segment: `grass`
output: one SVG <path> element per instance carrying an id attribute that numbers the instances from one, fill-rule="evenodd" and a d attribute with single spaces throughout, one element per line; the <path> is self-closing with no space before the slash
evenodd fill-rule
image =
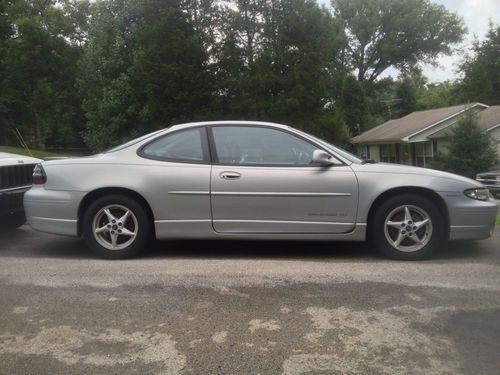
<path id="1" fill-rule="evenodd" d="M 17 154 L 21 155 L 30 156 L 28 152 L 25 149 L 16 147 L 6 146 L 0 146 L 0 152 L 3 152 Z M 46 157 L 55 156 L 65 156 L 65 155 L 54 153 L 38 150 L 30 150 L 33 155 L 33 157 L 42 159 Z"/>
<path id="2" fill-rule="evenodd" d="M 496 223 L 498 225 L 500 225 L 500 210 L 497 214 Z"/>

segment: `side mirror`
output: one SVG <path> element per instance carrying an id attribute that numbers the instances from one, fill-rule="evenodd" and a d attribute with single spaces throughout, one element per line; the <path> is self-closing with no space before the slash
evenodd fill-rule
<path id="1" fill-rule="evenodd" d="M 331 155 L 326 152 L 322 150 L 316 149 L 318 150 L 314 150 L 312 163 L 313 165 L 322 166 L 329 166 L 334 165 L 336 164 L 335 160 Z"/>

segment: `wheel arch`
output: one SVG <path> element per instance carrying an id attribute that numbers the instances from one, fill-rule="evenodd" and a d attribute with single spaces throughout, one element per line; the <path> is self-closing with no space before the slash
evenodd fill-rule
<path id="1" fill-rule="evenodd" d="M 117 187 L 108 187 L 96 189 L 86 194 L 82 199 L 79 205 L 78 209 L 78 213 L 77 230 L 78 236 L 82 236 L 82 219 L 85 212 L 93 201 L 103 196 L 114 194 L 120 194 L 128 196 L 136 200 L 143 206 L 147 213 L 152 223 L 152 227 L 153 235 L 155 235 L 154 222 L 154 215 L 150 205 L 146 199 L 142 195 L 135 191 L 127 188 Z"/>
<path id="2" fill-rule="evenodd" d="M 450 220 L 448 207 L 446 203 L 442 197 L 434 191 L 430 189 L 421 187 L 416 187 L 411 186 L 407 187 L 399 187 L 390 189 L 382 193 L 375 199 L 370 207 L 367 218 L 367 226 L 370 227 L 373 217 L 378 208 L 388 199 L 396 194 L 402 194 L 407 193 L 419 195 L 425 197 L 430 200 L 437 205 L 440 211 L 443 215 L 445 222 L 445 231 L 446 239 L 449 239 L 450 224 Z"/>

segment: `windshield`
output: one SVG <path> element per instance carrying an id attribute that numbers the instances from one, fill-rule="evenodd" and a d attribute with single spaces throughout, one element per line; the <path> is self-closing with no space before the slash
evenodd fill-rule
<path id="1" fill-rule="evenodd" d="M 344 150 L 325 141 L 321 139 L 304 132 L 300 131 L 299 132 L 301 133 L 312 139 L 324 147 L 333 151 L 342 157 L 354 163 L 362 163 L 362 160 L 357 157 L 354 155 Z"/>
<path id="2" fill-rule="evenodd" d="M 108 153 L 118 151 L 133 145 L 155 135 L 168 129 L 169 128 L 163 128 L 165 129 L 158 130 L 151 133 L 149 133 L 138 138 L 133 139 L 123 144 L 117 146 L 104 152 L 104 153 Z"/>

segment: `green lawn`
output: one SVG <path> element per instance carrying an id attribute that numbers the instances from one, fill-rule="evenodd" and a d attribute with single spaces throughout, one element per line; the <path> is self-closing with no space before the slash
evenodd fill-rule
<path id="1" fill-rule="evenodd" d="M 25 155 L 29 156 L 29 154 L 25 149 L 16 147 L 4 146 L 0 146 L 0 152 L 3 152 L 16 154 Z M 46 157 L 55 156 L 65 156 L 65 155 L 48 152 L 44 151 L 36 150 L 31 150 L 31 152 L 34 157 L 42 159 Z"/>
<path id="2" fill-rule="evenodd" d="M 500 210 L 497 214 L 496 223 L 498 225 L 500 225 Z"/>

